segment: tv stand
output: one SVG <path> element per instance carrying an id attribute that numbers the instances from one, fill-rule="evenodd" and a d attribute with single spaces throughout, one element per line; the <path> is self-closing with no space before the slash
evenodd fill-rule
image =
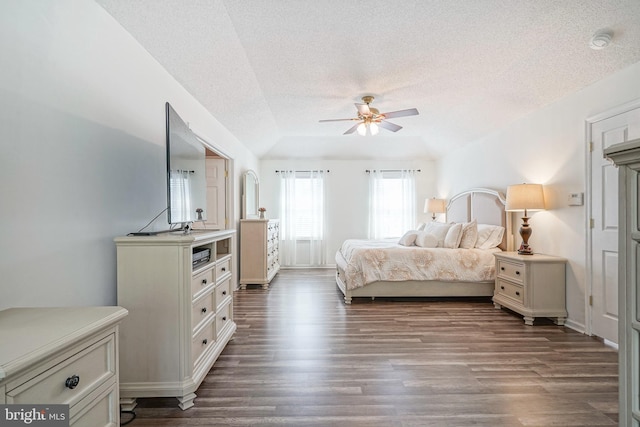
<path id="1" fill-rule="evenodd" d="M 154 237 L 142 236 L 116 237 L 117 257 L 117 299 L 119 304 L 129 310 L 129 315 L 120 326 L 119 356 L 121 405 L 126 410 L 133 410 L 137 398 L 154 397 L 175 397 L 180 408 L 184 410 L 192 406 L 196 391 L 235 332 L 236 325 L 233 319 L 233 294 L 236 286 L 235 257 L 235 229 L 190 234 L 166 233 Z M 208 249 L 210 259 L 194 266 L 192 254 Z"/>

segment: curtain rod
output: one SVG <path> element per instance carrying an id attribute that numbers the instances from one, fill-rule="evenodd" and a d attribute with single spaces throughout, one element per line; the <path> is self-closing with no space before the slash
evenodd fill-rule
<path id="1" fill-rule="evenodd" d="M 276 173 L 287 172 L 300 172 L 304 173 L 317 172 L 326 172 L 323 170 L 287 170 L 289 171 L 283 170 L 275 170 Z M 327 173 L 331 172 L 329 171 L 331 170 L 326 170 Z"/>
<path id="2" fill-rule="evenodd" d="M 421 172 L 421 170 L 419 169 L 397 170 L 399 169 L 392 170 L 390 169 L 381 169 L 380 172 L 401 172 L 405 171 L 412 172 Z M 375 170 L 367 170 L 369 169 L 365 170 L 366 173 L 375 172 L 377 171 Z"/>

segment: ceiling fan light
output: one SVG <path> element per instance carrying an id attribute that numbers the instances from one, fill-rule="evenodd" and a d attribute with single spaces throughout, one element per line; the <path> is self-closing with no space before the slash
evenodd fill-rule
<path id="1" fill-rule="evenodd" d="M 364 136 L 366 135 L 366 127 L 365 123 L 362 123 L 357 127 L 357 131 L 359 135 Z"/>
<path id="2" fill-rule="evenodd" d="M 371 135 L 377 135 L 379 132 L 379 128 L 377 124 L 372 122 L 373 123 L 370 123 L 369 127 Z"/>

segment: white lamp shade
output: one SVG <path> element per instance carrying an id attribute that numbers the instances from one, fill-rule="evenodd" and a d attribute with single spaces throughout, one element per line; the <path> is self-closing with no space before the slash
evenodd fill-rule
<path id="1" fill-rule="evenodd" d="M 446 212 L 445 200 L 432 198 L 425 200 L 424 211 L 426 213 L 442 213 Z"/>
<path id="2" fill-rule="evenodd" d="M 543 188 L 541 184 L 520 184 L 516 185 L 512 185 L 507 188 L 505 211 L 511 211 L 538 210 L 544 210 L 545 206 Z"/>

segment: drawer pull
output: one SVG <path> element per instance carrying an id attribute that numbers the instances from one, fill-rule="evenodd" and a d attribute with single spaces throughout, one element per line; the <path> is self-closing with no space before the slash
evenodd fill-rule
<path id="1" fill-rule="evenodd" d="M 226 290 L 221 292 L 223 293 L 222 294 L 223 296 L 227 294 Z"/>
<path id="2" fill-rule="evenodd" d="M 222 267 L 221 270 L 223 272 L 227 271 L 226 270 L 226 267 Z"/>
<path id="3" fill-rule="evenodd" d="M 201 310 L 202 313 L 206 313 L 207 309 L 206 307 L 203 307 Z"/>
<path id="4" fill-rule="evenodd" d="M 514 293 L 518 296 L 520 296 L 520 292 L 518 291 L 517 291 Z"/>
<path id="5" fill-rule="evenodd" d="M 206 285 L 207 284 L 207 280 L 206 278 L 202 280 L 202 286 Z"/>
<path id="6" fill-rule="evenodd" d="M 65 387 L 70 388 L 68 389 L 73 389 L 77 387 L 79 383 L 80 378 L 76 375 L 74 375 L 66 379 L 65 383 Z"/>
<path id="7" fill-rule="evenodd" d="M 208 341 L 206 338 L 202 340 L 202 344 L 205 345 L 209 342 Z"/>
<path id="8" fill-rule="evenodd" d="M 503 286 L 501 286 L 501 290 L 504 290 L 506 288 Z"/>
<path id="9" fill-rule="evenodd" d="M 520 272 L 518 271 L 515 272 L 516 275 L 520 275 Z"/>
<path id="10" fill-rule="evenodd" d="M 503 267 L 501 267 L 501 271 L 504 271 L 506 269 Z"/>
<path id="11" fill-rule="evenodd" d="M 226 321 L 227 319 L 227 317 L 225 316 L 221 318 L 223 319 L 221 320 Z"/>

